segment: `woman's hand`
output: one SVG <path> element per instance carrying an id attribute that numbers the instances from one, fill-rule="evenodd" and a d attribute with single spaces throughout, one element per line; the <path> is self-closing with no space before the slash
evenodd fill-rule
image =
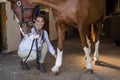
<path id="1" fill-rule="evenodd" d="M 57 55 L 56 54 L 52 55 L 56 58 L 57 58 Z"/>
<path id="2" fill-rule="evenodd" d="M 37 39 L 41 36 L 40 35 L 36 35 L 32 38 Z"/>

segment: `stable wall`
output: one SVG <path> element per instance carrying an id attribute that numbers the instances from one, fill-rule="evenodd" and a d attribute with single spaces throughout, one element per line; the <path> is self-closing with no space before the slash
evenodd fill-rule
<path id="1" fill-rule="evenodd" d="M 6 30 L 7 44 L 7 50 L 3 51 L 5 52 L 9 52 L 14 51 L 18 49 L 18 47 L 20 40 L 21 36 L 20 38 L 20 32 L 18 28 L 17 27 L 17 23 L 14 17 L 13 11 L 11 10 L 11 6 L 10 2 L 6 2 L 6 18 L 7 16 L 6 23 Z"/>
<path id="2" fill-rule="evenodd" d="M 55 17 L 54 17 L 52 12 L 50 8 L 49 13 L 49 34 L 50 40 L 56 40 L 57 38 L 56 28 L 55 23 Z"/>

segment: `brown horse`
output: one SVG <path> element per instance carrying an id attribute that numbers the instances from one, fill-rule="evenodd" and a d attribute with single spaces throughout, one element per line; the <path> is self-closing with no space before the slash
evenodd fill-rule
<path id="1" fill-rule="evenodd" d="M 95 46 L 94 59 L 95 63 L 98 63 L 99 61 L 99 49 L 100 37 L 102 22 L 105 9 L 105 0 L 28 0 L 28 3 L 27 0 L 20 0 L 24 3 L 27 2 L 28 7 L 32 8 L 32 4 L 38 4 L 50 7 L 52 10 L 56 19 L 56 27 L 58 35 L 58 40 L 57 53 L 57 57 L 55 65 L 52 69 L 52 70 L 55 74 L 59 72 L 59 69 L 62 64 L 63 45 L 63 44 L 65 37 L 65 30 L 66 26 L 73 26 L 78 29 L 80 36 L 82 44 L 83 49 L 85 53 L 86 57 L 87 72 L 92 73 L 93 73 L 93 70 L 90 56 L 91 50 L 91 43 L 90 26 L 93 22 L 94 23 L 95 37 Z M 21 11 L 17 9 L 19 7 L 15 6 L 17 4 L 13 4 L 16 8 L 13 8 L 17 11 Z M 18 18 L 20 19 L 19 17 L 21 16 L 19 12 Z M 28 17 L 27 15 L 25 18 Z M 28 16 L 31 17 L 31 15 Z M 30 14 L 32 13 L 31 11 Z"/>
<path id="2" fill-rule="evenodd" d="M 99 62 L 99 54 L 98 50 L 99 50 L 100 37 L 102 22 L 105 9 L 105 0 L 27 0 L 32 4 L 34 3 L 50 7 L 50 9 L 51 7 L 56 19 L 56 25 L 58 36 L 57 56 L 56 62 L 54 67 L 52 69 L 53 72 L 56 73 L 59 71 L 59 67 L 60 67 L 62 63 L 63 45 L 64 40 L 65 36 L 65 31 L 66 25 L 69 26 L 73 26 L 78 29 L 80 36 L 82 44 L 82 46 L 86 56 L 87 70 L 87 72 L 92 73 L 93 71 L 90 55 L 91 51 L 91 46 L 90 39 L 91 41 L 90 32 L 90 26 L 93 22 L 94 23 L 95 37 L 95 45 L 94 60 L 96 64 Z"/>
<path id="3" fill-rule="evenodd" d="M 30 32 L 31 30 L 31 28 L 33 24 L 33 15 L 34 7 L 26 0 L 7 0 L 11 2 L 11 7 L 15 15 L 18 25 L 18 26 L 20 29 L 20 30 L 22 33 L 24 35 Z"/>

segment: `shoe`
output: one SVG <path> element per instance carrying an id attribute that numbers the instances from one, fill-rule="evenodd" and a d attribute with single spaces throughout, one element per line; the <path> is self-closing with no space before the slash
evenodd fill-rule
<path id="1" fill-rule="evenodd" d="M 46 72 L 46 70 L 42 63 L 39 63 L 37 67 L 37 69 L 44 73 Z"/>
<path id="2" fill-rule="evenodd" d="M 30 69 L 27 64 L 28 63 L 24 63 L 21 59 L 21 65 L 23 70 L 30 70 Z"/>

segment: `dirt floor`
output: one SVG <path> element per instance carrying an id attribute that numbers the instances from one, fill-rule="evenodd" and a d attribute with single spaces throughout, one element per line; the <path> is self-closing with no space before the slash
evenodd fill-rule
<path id="1" fill-rule="evenodd" d="M 114 43 L 109 40 L 102 40 L 100 46 L 100 58 L 101 64 L 98 66 L 94 65 L 94 61 L 93 64 L 94 74 L 86 74 L 85 71 L 85 67 L 86 65 L 84 57 L 84 53 L 81 47 L 81 44 L 79 39 L 75 38 L 76 39 L 67 39 L 65 42 L 64 52 L 63 57 L 63 63 L 61 69 L 60 67 L 60 71 L 59 75 L 54 75 L 51 73 L 51 69 L 53 66 L 55 61 L 54 57 L 49 54 L 47 54 L 47 56 L 45 60 L 45 65 L 47 69 L 47 72 L 45 73 L 43 73 L 36 69 L 36 63 L 35 61 L 29 62 L 30 70 L 28 71 L 23 71 L 21 68 L 20 62 L 20 58 L 18 57 L 16 52 L 9 53 L 5 53 L 1 55 L 0 56 L 0 80 L 120 80 L 120 47 L 116 47 Z M 52 41 L 53 44 L 56 48 L 56 41 Z M 93 46 L 92 44 L 92 52 L 94 51 Z M 91 53 L 91 57 L 93 58 L 93 53 Z"/>

